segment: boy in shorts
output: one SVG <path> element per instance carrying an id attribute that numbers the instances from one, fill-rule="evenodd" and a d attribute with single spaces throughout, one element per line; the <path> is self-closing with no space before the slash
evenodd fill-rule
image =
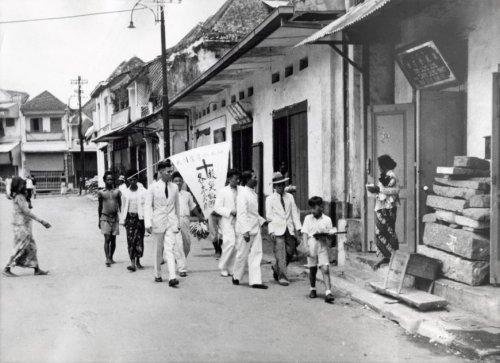
<path id="1" fill-rule="evenodd" d="M 334 297 L 331 291 L 331 284 L 329 272 L 329 266 L 328 243 L 329 236 L 333 231 L 333 227 L 331 219 L 323 213 L 323 201 L 321 197 L 315 196 L 309 199 L 308 204 L 311 209 L 311 213 L 305 217 L 302 228 L 303 242 L 308 248 L 308 255 L 307 260 L 310 271 L 310 298 L 316 298 L 316 277 L 319 264 L 323 276 L 326 289 L 325 296 L 325 302 L 330 303 L 334 303 Z"/>
<path id="2" fill-rule="evenodd" d="M 116 247 L 116 236 L 119 235 L 119 214 L 121 210 L 121 192 L 117 189 L 114 188 L 114 179 L 113 175 L 109 170 L 104 173 L 103 179 L 105 183 L 105 189 L 98 191 L 98 206 L 99 228 L 104 236 L 104 247 L 106 258 L 105 266 L 110 267 L 114 262 L 113 257 Z"/>

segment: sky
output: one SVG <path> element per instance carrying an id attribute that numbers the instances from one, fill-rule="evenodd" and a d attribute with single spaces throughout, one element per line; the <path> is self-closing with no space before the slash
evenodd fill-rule
<path id="1" fill-rule="evenodd" d="M 27 92 L 32 98 L 46 89 L 65 103 L 69 102 L 72 107 L 76 104 L 75 87 L 70 81 L 79 75 L 89 82 L 83 86 L 83 102 L 89 99 L 89 94 L 100 81 L 105 80 L 122 61 L 137 56 L 144 61 L 149 61 L 161 53 L 160 34 L 160 24 L 155 24 L 153 14 L 147 10 L 134 11 L 135 29 L 127 29 L 130 19 L 130 12 L 126 12 L 60 20 L 53 20 L 23 23 L 0 24 L 0 88 Z M 0 0 L 0 21 L 62 16 L 96 12 L 131 9 L 137 0 Z M 198 23 L 203 21 L 218 10 L 225 0 L 183 0 L 180 4 L 176 0 L 171 4 L 167 4 L 165 17 L 167 47 L 174 45 Z"/>

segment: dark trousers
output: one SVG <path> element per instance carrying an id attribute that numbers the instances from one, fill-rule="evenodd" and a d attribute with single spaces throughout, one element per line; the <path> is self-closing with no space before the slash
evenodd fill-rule
<path id="1" fill-rule="evenodd" d="M 296 251 L 296 241 L 295 237 L 291 235 L 287 229 L 284 235 L 280 236 L 275 236 L 274 241 L 274 253 L 276 261 L 274 266 L 274 270 L 277 274 L 279 278 L 283 278 L 287 279 L 287 266 L 291 261 Z"/>

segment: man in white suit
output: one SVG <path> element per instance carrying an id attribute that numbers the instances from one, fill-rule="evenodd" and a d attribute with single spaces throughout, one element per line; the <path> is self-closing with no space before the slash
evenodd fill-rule
<path id="1" fill-rule="evenodd" d="M 154 269 L 155 267 L 155 282 L 162 282 L 161 269 L 164 249 L 169 275 L 169 286 L 174 287 L 180 283 L 176 277 L 176 265 L 174 253 L 174 247 L 177 241 L 181 239 L 176 235 L 179 233 L 179 192 L 177 185 L 171 182 L 171 176 L 173 169 L 171 162 L 168 160 L 158 164 L 158 181 L 152 184 L 148 190 L 145 205 L 145 227 L 147 232 L 152 234 L 155 241 L 155 248 L 156 254 Z"/>
<path id="2" fill-rule="evenodd" d="M 293 197 L 290 193 L 285 192 L 285 183 L 289 180 L 279 172 L 273 173 L 273 181 L 274 193 L 270 195 L 266 198 L 266 216 L 269 223 L 268 227 L 269 233 L 274 243 L 274 251 L 276 262 L 273 268 L 273 277 L 280 285 L 289 286 L 289 281 L 287 275 L 287 266 L 290 262 L 294 254 L 296 245 L 295 237 L 300 236 L 301 226 L 299 213 Z"/>
<path id="3" fill-rule="evenodd" d="M 229 170 L 227 175 L 228 185 L 223 188 L 219 191 L 215 201 L 214 210 L 216 213 L 220 215 L 219 227 L 221 231 L 223 243 L 222 246 L 222 252 L 219 263 L 219 268 L 223 277 L 226 277 L 233 274 L 233 267 L 236 253 L 235 248 L 236 241 L 235 224 L 237 212 L 236 211 L 236 201 L 238 190 L 238 186 L 240 178 L 240 173 L 235 170 Z"/>
<path id="4" fill-rule="evenodd" d="M 261 227 L 266 220 L 260 216 L 258 210 L 258 198 L 254 189 L 257 184 L 257 177 L 252 171 L 245 171 L 241 176 L 243 186 L 239 189 L 237 197 L 237 211 L 236 222 L 237 244 L 237 252 L 234 267 L 234 272 L 232 281 L 234 285 L 238 285 L 244 274 L 246 265 L 248 263 L 249 284 L 252 288 L 265 289 L 269 287 L 263 284 L 261 275 L 262 245 Z"/>

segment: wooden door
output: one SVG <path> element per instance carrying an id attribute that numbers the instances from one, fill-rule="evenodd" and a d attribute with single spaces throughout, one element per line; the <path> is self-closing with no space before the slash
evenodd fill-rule
<path id="1" fill-rule="evenodd" d="M 491 194 L 492 201 L 491 206 L 491 218 L 490 241 L 490 282 L 495 285 L 500 285 L 500 72 L 493 74 L 493 109 L 492 130 L 491 153 L 491 171 L 492 175 Z"/>
<path id="2" fill-rule="evenodd" d="M 427 192 L 423 189 L 428 186 L 428 192 L 432 191 L 433 180 L 436 175 L 436 167 L 453 165 L 454 155 L 466 155 L 466 123 L 465 110 L 466 100 L 464 92 L 432 91 L 419 91 L 418 141 L 418 187 L 417 191 L 418 197 L 418 241 L 421 243 L 424 229 L 422 218 L 428 211 L 426 205 Z"/>
<path id="3" fill-rule="evenodd" d="M 241 171 L 252 170 L 252 156 L 253 134 L 253 129 L 252 125 L 243 127 L 235 124 L 232 128 L 232 146 L 233 168 Z"/>
<path id="4" fill-rule="evenodd" d="M 416 250 L 416 208 L 415 203 L 416 199 L 415 186 L 415 120 L 413 104 L 396 104 L 394 105 L 380 105 L 370 107 L 368 121 L 368 153 L 367 158 L 369 166 L 367 178 L 368 183 L 378 183 L 379 173 L 377 162 L 377 157 L 384 154 L 388 154 L 396 161 L 397 165 L 395 172 L 399 180 L 401 205 L 398 207 L 396 227 L 396 231 L 400 244 L 400 250 L 411 252 Z M 374 198 L 368 198 L 367 219 L 367 250 L 376 250 L 375 239 L 375 227 Z"/>
<path id="5" fill-rule="evenodd" d="M 290 140 L 290 170 L 289 175 L 290 179 L 290 183 L 297 187 L 295 197 L 296 203 L 300 210 L 308 210 L 308 143 L 307 120 L 307 112 L 300 112 L 289 116 Z"/>

